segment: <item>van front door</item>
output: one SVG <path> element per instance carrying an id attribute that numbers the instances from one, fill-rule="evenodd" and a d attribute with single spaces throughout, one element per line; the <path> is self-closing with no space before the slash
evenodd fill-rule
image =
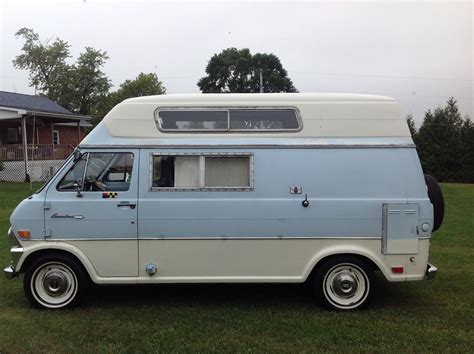
<path id="1" fill-rule="evenodd" d="M 53 241 L 61 241 L 69 243 L 80 249 L 93 264 L 99 275 L 105 277 L 125 277 L 138 275 L 137 214 L 138 207 L 137 195 L 139 150 L 106 150 L 98 152 L 92 151 L 83 153 L 80 159 L 73 164 L 67 172 L 56 181 L 51 184 L 47 192 L 45 206 L 45 239 Z"/>

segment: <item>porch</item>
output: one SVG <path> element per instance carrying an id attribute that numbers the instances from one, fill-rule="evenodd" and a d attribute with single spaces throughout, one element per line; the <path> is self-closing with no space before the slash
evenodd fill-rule
<path id="1" fill-rule="evenodd" d="M 76 146 L 69 144 L 59 144 L 55 145 L 47 144 L 27 144 L 27 157 L 30 161 L 37 160 L 65 160 L 73 151 Z M 0 161 L 24 161 L 25 158 L 24 153 L 24 146 L 21 144 L 11 144 L 7 145 L 0 145 Z"/>

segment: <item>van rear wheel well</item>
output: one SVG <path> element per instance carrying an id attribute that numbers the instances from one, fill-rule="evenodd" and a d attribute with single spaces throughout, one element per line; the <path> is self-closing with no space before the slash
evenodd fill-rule
<path id="1" fill-rule="evenodd" d="M 380 271 L 379 267 L 374 261 L 367 257 L 359 254 L 349 253 L 341 253 L 337 254 L 334 254 L 326 256 L 320 259 L 313 267 L 308 277 L 307 277 L 306 281 L 311 281 L 315 276 L 318 271 L 318 269 L 320 269 L 322 265 L 332 260 L 332 259 L 347 256 L 360 259 L 361 260 L 365 262 L 371 267 L 373 271 Z"/>

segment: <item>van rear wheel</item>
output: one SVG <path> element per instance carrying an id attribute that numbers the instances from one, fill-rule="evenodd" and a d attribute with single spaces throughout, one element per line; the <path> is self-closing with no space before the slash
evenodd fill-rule
<path id="1" fill-rule="evenodd" d="M 83 294 L 88 281 L 82 266 L 76 261 L 64 255 L 45 255 L 39 257 L 31 263 L 26 272 L 23 283 L 25 294 L 32 306 L 39 308 L 56 309 L 72 307 L 78 304 Z"/>
<path id="2" fill-rule="evenodd" d="M 317 298 L 328 308 L 340 311 L 351 311 L 363 308 L 368 305 L 372 297 L 375 279 L 372 267 L 366 262 L 358 257 L 348 256 L 339 256 L 331 258 L 319 267 L 315 276 L 313 285 Z"/>

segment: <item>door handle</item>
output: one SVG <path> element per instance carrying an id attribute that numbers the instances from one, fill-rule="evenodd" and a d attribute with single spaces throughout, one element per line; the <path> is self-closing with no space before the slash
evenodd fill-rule
<path id="1" fill-rule="evenodd" d="M 131 209 L 135 209 L 136 205 L 135 203 L 131 203 L 127 201 L 122 201 L 117 204 L 118 207 L 130 207 Z"/>

